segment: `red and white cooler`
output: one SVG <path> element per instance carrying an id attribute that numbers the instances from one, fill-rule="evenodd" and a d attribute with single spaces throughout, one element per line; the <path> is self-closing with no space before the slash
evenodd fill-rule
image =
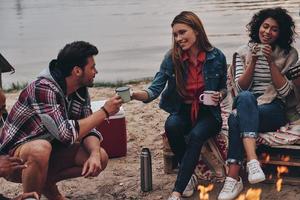
<path id="1" fill-rule="evenodd" d="M 109 120 L 106 120 L 99 125 L 96 129 L 101 132 L 101 133 L 103 137 L 103 141 L 100 145 L 105 149 L 108 154 L 109 158 L 111 158 L 125 156 L 127 152 L 127 135 L 126 130 L 125 113 L 123 108 L 121 105 L 119 112 L 109 117 Z M 94 101 L 92 102 L 91 103 L 91 108 L 93 112 L 97 111 L 104 105 L 105 101 Z"/>

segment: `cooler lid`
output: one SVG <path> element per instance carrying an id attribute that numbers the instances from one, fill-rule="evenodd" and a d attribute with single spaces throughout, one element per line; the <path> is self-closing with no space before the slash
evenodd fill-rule
<path id="1" fill-rule="evenodd" d="M 99 101 L 93 101 L 91 102 L 91 106 L 92 112 L 96 112 L 97 111 L 105 104 L 105 100 L 101 100 Z M 124 118 L 125 116 L 125 112 L 122 106 L 121 105 L 119 112 L 109 117 L 109 119 L 113 119 Z"/>

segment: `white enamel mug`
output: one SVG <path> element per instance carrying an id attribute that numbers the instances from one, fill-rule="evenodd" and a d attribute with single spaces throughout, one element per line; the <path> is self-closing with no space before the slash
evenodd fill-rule
<path id="1" fill-rule="evenodd" d="M 208 91 L 204 91 L 203 94 L 202 93 L 199 97 L 200 103 L 201 101 L 204 105 L 217 106 L 218 104 L 218 102 L 213 101 L 212 96 L 214 94 L 218 92 L 214 91 L 206 90 Z"/>

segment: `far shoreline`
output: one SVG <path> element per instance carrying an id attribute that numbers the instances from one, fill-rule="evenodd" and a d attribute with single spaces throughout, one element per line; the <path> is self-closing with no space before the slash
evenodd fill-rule
<path id="1" fill-rule="evenodd" d="M 108 88 L 119 87 L 126 85 L 135 84 L 146 83 L 146 84 L 152 81 L 153 79 L 153 77 L 142 77 L 144 78 L 139 78 L 125 81 L 121 80 L 113 81 L 105 81 L 95 82 L 93 86 L 93 88 L 97 88 L 101 87 L 105 88 L 110 87 Z M 21 83 L 17 82 L 13 82 L 10 86 L 6 88 L 2 88 L 2 90 L 6 93 L 13 93 L 21 90 L 25 88 L 29 83 L 27 82 L 23 82 Z"/>

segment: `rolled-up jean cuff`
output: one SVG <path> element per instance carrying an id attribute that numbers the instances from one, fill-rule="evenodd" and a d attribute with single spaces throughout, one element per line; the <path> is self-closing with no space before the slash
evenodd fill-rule
<path id="1" fill-rule="evenodd" d="M 224 162 L 227 164 L 225 165 L 236 164 L 241 166 L 242 165 L 242 161 L 241 161 L 234 159 L 228 158 L 230 159 L 228 159 Z"/>
<path id="2" fill-rule="evenodd" d="M 255 132 L 242 132 L 241 135 L 243 138 L 257 138 L 257 133 Z"/>

